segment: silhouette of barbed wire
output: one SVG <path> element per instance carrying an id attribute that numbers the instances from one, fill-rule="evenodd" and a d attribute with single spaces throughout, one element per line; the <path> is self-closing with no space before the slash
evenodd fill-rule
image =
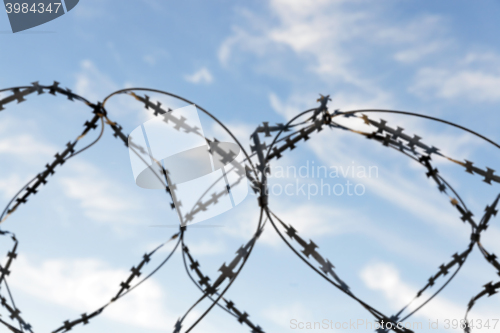
<path id="1" fill-rule="evenodd" d="M 211 157 L 231 166 L 225 173 L 233 173 L 238 177 L 223 191 L 212 191 L 213 185 L 208 187 L 183 217 L 178 209 L 180 221 L 179 231 L 152 251 L 145 254 L 139 263 L 131 268 L 129 277 L 121 282 L 117 292 L 110 301 L 93 312 L 81 314 L 80 318 L 66 321 L 52 333 L 67 332 L 79 325 L 86 325 L 113 303 L 118 301 L 147 280 L 163 267 L 180 246 L 186 273 L 203 295 L 176 321 L 173 332 L 181 332 L 186 316 L 205 299 L 212 303 L 185 332 L 190 332 L 216 306 L 220 308 L 250 329 L 252 333 L 263 333 L 263 329 L 249 320 L 249 314 L 236 307 L 235 303 L 224 296 L 243 268 L 265 226 L 269 222 L 287 246 L 308 266 L 335 287 L 358 303 L 375 317 L 376 322 L 387 325 L 376 332 L 414 332 L 397 324 L 411 316 L 427 304 L 447 286 L 459 272 L 476 245 L 485 259 L 500 274 L 500 264 L 495 254 L 487 250 L 480 240 L 492 217 L 496 215 L 500 193 L 487 208 L 478 223 L 457 192 L 432 164 L 432 154 L 465 168 L 468 173 L 481 176 L 486 184 L 500 183 L 500 177 L 490 168 L 481 169 L 468 160 L 460 161 L 447 156 L 436 147 L 427 145 L 419 135 L 409 136 L 402 127 L 391 128 L 385 120 L 376 121 L 367 116 L 372 113 L 389 113 L 424 118 L 458 128 L 482 139 L 498 148 L 498 144 L 471 130 L 456 124 L 436 118 L 404 111 L 380 110 L 328 111 L 329 96 L 321 96 L 318 100 L 320 106 L 300 113 L 285 124 L 270 125 L 264 121 L 251 136 L 251 154 L 247 152 L 230 130 L 213 115 L 201 107 L 197 107 L 225 130 L 236 143 L 245 155 L 243 162 L 237 161 L 232 151 L 222 148 L 216 139 L 204 138 L 209 146 Z M 456 208 L 461 220 L 471 227 L 470 241 L 464 251 L 455 253 L 451 260 L 442 264 L 410 302 L 393 315 L 387 316 L 359 298 L 342 278 L 328 259 L 318 252 L 319 247 L 313 240 L 305 241 L 293 226 L 279 218 L 269 207 L 267 179 L 271 161 L 280 158 L 286 153 L 326 128 L 346 131 L 357 134 L 400 152 L 422 166 L 427 176 L 435 182 L 439 191 L 449 197 L 451 205 Z M 0 100 L 0 112 L 8 104 L 13 102 L 22 103 L 29 95 L 47 93 L 83 103 L 92 110 L 92 118 L 84 123 L 82 132 L 48 163 L 43 171 L 33 178 L 15 194 L 0 216 L 0 223 L 4 222 L 34 195 L 66 161 L 95 145 L 103 136 L 106 125 L 111 128 L 114 137 L 120 140 L 152 170 L 156 178 L 164 184 L 166 193 L 172 200 L 171 209 L 183 205 L 176 197 L 176 187 L 169 179 L 169 172 L 148 150 L 135 142 L 133 138 L 123 133 L 123 128 L 116 122 L 109 119 L 105 104 L 116 95 L 128 95 L 143 104 L 145 108 L 179 131 L 199 136 L 204 135 L 183 117 L 176 117 L 169 108 L 165 109 L 160 102 L 153 103 L 148 95 L 140 96 L 144 92 L 163 94 L 190 104 L 195 104 L 184 98 L 164 91 L 144 88 L 130 88 L 117 91 L 95 104 L 67 89 L 60 88 L 58 81 L 47 87 L 36 82 L 29 86 L 9 88 L 0 91 L 10 95 Z M 200 263 L 192 256 L 184 236 L 194 215 L 198 214 L 219 203 L 219 199 L 231 193 L 231 188 L 248 179 L 251 188 L 257 196 L 260 212 L 256 230 L 248 241 L 236 251 L 236 255 L 228 264 L 223 263 L 219 270 L 220 274 L 213 280 L 202 272 Z M 34 332 L 32 327 L 23 317 L 6 282 L 17 254 L 18 240 L 12 232 L 0 230 L 0 236 L 10 237 L 13 243 L 5 264 L 0 266 L 0 287 L 5 286 L 7 297 L 0 288 L 0 303 L 19 328 L 0 318 L 0 323 L 13 333 Z M 500 289 L 500 281 L 484 284 L 484 289 L 471 299 L 466 309 L 464 332 L 472 332 L 467 320 L 470 311 L 479 299 L 496 294 Z M 175 245 L 162 262 L 143 278 L 139 280 L 144 268 L 161 247 L 176 240 Z M 373 132 L 365 132 L 342 125 L 334 120 L 338 117 L 354 118 L 373 128 Z M 423 293 L 435 286 L 437 281 L 442 281 L 442 286 L 409 313 L 408 308 L 422 297 Z M 80 140 L 101 125 L 101 129 L 96 139 L 86 146 L 76 150 Z M 146 162 L 146 157 L 151 158 L 152 164 Z M 443 278 L 453 270 L 448 279 Z"/>

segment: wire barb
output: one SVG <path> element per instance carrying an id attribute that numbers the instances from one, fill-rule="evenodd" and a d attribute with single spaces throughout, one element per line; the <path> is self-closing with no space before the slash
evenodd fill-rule
<path id="1" fill-rule="evenodd" d="M 455 190 L 432 164 L 432 157 L 442 158 L 464 167 L 467 173 L 481 176 L 486 184 L 500 183 L 500 177 L 492 168 L 480 169 L 470 161 L 463 162 L 447 156 L 437 148 L 422 141 L 422 137 L 417 135 L 409 136 L 400 126 L 392 127 L 383 119 L 376 121 L 367 116 L 371 112 L 394 113 L 429 119 L 459 128 L 481 138 L 499 148 L 498 144 L 466 128 L 440 119 L 401 111 L 383 110 L 328 111 L 328 102 L 332 100 L 329 95 L 320 95 L 319 106 L 301 113 L 287 123 L 270 126 L 268 122 L 262 122 L 251 135 L 251 156 L 247 153 L 231 132 L 209 112 L 198 106 L 204 112 L 223 127 L 236 141 L 246 156 L 244 162 L 236 161 L 234 152 L 221 149 L 217 139 L 205 139 L 213 155 L 219 157 L 221 163 L 230 165 L 230 171 L 237 175 L 223 190 L 218 192 L 209 187 L 184 217 L 187 222 L 193 220 L 194 216 L 219 203 L 220 199 L 231 192 L 235 185 L 245 179 L 249 180 L 251 188 L 258 196 L 260 215 L 256 230 L 250 239 L 237 250 L 233 260 L 221 264 L 218 276 L 213 280 L 202 272 L 200 262 L 194 259 L 184 238 L 190 225 L 180 225 L 177 233 L 155 249 L 145 254 L 139 262 L 130 269 L 130 273 L 119 285 L 118 290 L 108 303 L 93 311 L 84 313 L 76 319 L 64 321 L 53 333 L 67 332 L 79 325 L 87 325 L 113 303 L 117 302 L 155 274 L 172 256 L 180 244 L 186 271 L 202 295 L 174 325 L 173 332 L 181 333 L 186 315 L 204 299 L 210 300 L 211 305 L 184 333 L 189 332 L 216 306 L 250 329 L 252 333 L 264 333 L 263 329 L 249 319 L 250 315 L 236 307 L 235 303 L 223 297 L 245 265 L 268 220 L 288 247 L 308 266 L 339 290 L 361 305 L 379 322 L 393 323 L 392 332 L 411 333 L 411 330 L 397 326 L 398 321 L 405 320 L 426 305 L 449 284 L 463 266 L 476 245 L 488 263 L 500 274 L 500 263 L 496 255 L 488 251 L 480 241 L 482 233 L 486 231 L 492 218 L 497 215 L 500 194 L 487 206 L 481 219 L 475 220 L 472 213 Z M 459 212 L 461 221 L 471 227 L 470 243 L 464 251 L 455 253 L 450 260 L 440 265 L 436 273 L 431 276 L 410 302 L 394 315 L 387 316 L 360 299 L 341 277 L 342 267 L 337 268 L 319 252 L 319 246 L 311 239 L 307 241 L 301 237 L 293 225 L 286 223 L 273 213 L 269 206 L 267 182 L 271 161 L 282 157 L 285 153 L 310 140 L 325 128 L 339 129 L 357 134 L 398 151 L 421 165 L 427 177 L 436 184 L 439 192 L 451 196 L 451 203 Z M 109 99 L 120 94 L 131 96 L 148 110 L 178 131 L 203 136 L 200 128 L 189 125 L 185 118 L 178 116 L 159 102 L 153 102 L 147 94 L 142 95 L 138 92 L 160 93 L 191 104 L 188 100 L 170 93 L 146 88 L 130 88 L 117 91 L 105 98 L 102 102 L 92 103 L 67 88 L 62 89 L 57 81 L 46 87 L 35 82 L 28 86 L 0 90 L 8 95 L 0 100 L 0 112 L 12 102 L 23 103 L 33 94 L 39 95 L 47 93 L 56 96 L 65 96 L 68 101 L 83 103 L 91 109 L 92 117 L 83 124 L 84 128 L 74 140 L 69 141 L 61 152 L 55 154 L 53 160 L 15 195 L 0 216 L 1 224 L 42 188 L 68 160 L 91 147 L 100 140 L 106 127 L 111 128 L 113 136 L 137 154 L 149 155 L 147 150 L 122 131 L 122 126 L 109 118 L 105 106 Z M 8 253 L 6 263 L 0 266 L 0 287 L 5 285 L 6 297 L 0 289 L 0 304 L 19 329 L 0 317 L 0 324 L 15 333 L 33 332 L 32 326 L 25 321 L 15 303 L 7 283 L 14 261 L 17 257 L 18 241 L 13 233 L 0 229 L 0 236 L 10 237 L 13 245 Z M 497 294 L 500 290 L 500 283 L 491 281 L 485 284 L 480 292 L 470 299 L 465 317 L 480 298 Z M 150 272 L 140 280 L 152 258 L 163 246 L 176 240 L 175 245 L 166 258 Z M 372 130 L 365 132 L 337 123 L 335 117 L 352 118 L 356 121 L 361 121 Z M 410 305 L 440 282 L 442 286 L 410 313 L 403 315 Z M 100 135 L 90 144 L 78 150 L 80 140 L 97 129 L 101 127 Z M 172 200 L 171 206 L 175 208 L 175 185 L 167 186 L 165 192 Z M 162 166 L 158 179 L 165 179 L 169 172 Z M 463 331 L 472 332 L 468 323 Z M 309 116 L 305 121 L 298 120 L 305 115 Z M 387 328 L 381 329 L 376 332 L 388 332 Z M 255 167 L 252 158 L 256 158 L 258 163 Z"/>

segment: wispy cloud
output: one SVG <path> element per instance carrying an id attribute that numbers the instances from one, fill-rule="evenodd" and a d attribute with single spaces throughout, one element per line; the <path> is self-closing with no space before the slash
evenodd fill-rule
<path id="1" fill-rule="evenodd" d="M 69 166 L 72 170 L 72 176 L 61 177 L 58 181 L 62 188 L 64 194 L 70 198 L 78 201 L 80 207 L 83 211 L 85 215 L 97 221 L 123 223 L 136 223 L 139 221 L 138 216 L 131 214 L 140 208 L 140 198 L 133 197 L 123 190 L 122 185 L 111 180 L 101 171 L 93 165 L 87 162 L 81 162 L 78 164 L 72 164 Z"/>
<path id="2" fill-rule="evenodd" d="M 446 205 L 448 198 L 437 191 L 430 193 L 428 189 L 409 179 L 408 174 L 402 171 L 395 171 L 384 163 L 377 163 L 376 165 L 379 174 L 379 178 L 369 178 L 363 179 L 363 182 L 368 189 L 372 191 L 385 200 L 403 208 L 427 222 L 449 228 L 461 234 L 466 231 L 456 222 L 457 217 L 450 214 L 451 210 L 447 206 L 444 210 L 442 205 Z M 353 160 L 358 165 L 372 165 L 369 159 L 363 156 L 365 149 L 360 145 L 331 145 L 334 134 L 324 133 L 317 137 L 314 143 L 309 142 L 309 146 L 319 158 L 329 165 L 344 164 L 350 164 Z M 341 141 L 348 140 L 348 136 L 352 133 L 336 133 L 335 138 Z M 399 158 L 403 159 L 404 155 Z"/>
<path id="3" fill-rule="evenodd" d="M 4 179 L 0 179 L 0 193 L 2 193 L 2 197 L 5 199 L 11 199 L 30 179 L 27 178 L 23 179 L 17 174 L 13 174 L 9 175 L 8 178 Z"/>
<path id="4" fill-rule="evenodd" d="M 75 73 L 75 92 L 83 96 L 92 102 L 102 101 L 102 99 L 118 89 L 137 86 L 130 82 L 124 82 L 120 84 L 104 71 L 97 66 L 93 61 L 87 60 L 83 60 L 80 65 L 80 69 Z M 151 119 L 151 112 L 147 112 L 143 104 L 126 95 L 119 95 L 112 98 L 106 106 L 109 115 L 112 120 L 117 122 L 126 127 L 127 120 L 131 122 L 136 126 L 150 119 Z M 157 56 L 159 57 L 163 55 L 162 51 L 158 51 Z M 164 106 L 169 104 L 162 103 Z M 124 116 L 131 116 L 126 118 Z"/>
<path id="5" fill-rule="evenodd" d="M 167 57 L 169 55 L 168 54 L 165 50 L 161 49 L 158 48 L 143 56 L 143 58 L 144 62 L 145 62 L 151 66 L 152 66 L 156 65 L 159 61 Z"/>
<path id="6" fill-rule="evenodd" d="M 263 312 L 263 316 L 275 324 L 284 328 L 290 329 L 290 323 L 292 319 L 300 318 L 301 320 L 314 318 L 313 314 L 310 310 L 300 303 L 296 301 L 291 304 L 280 304 L 280 306 L 272 305 L 265 308 Z"/>
<path id="7" fill-rule="evenodd" d="M 19 134 L 0 140 L 0 154 L 13 155 L 25 158 L 33 161 L 38 158 L 42 158 L 50 156 L 56 152 L 58 149 L 49 144 L 39 140 L 36 140 L 33 136 L 26 134 Z"/>
<path id="8" fill-rule="evenodd" d="M 209 70 L 205 67 L 204 67 L 190 75 L 187 75 L 184 77 L 186 81 L 196 84 L 208 84 L 213 82 L 213 77 Z"/>
<path id="9" fill-rule="evenodd" d="M 116 293 L 119 282 L 124 280 L 130 274 L 125 270 L 113 268 L 104 262 L 96 259 L 75 259 L 71 260 L 53 259 L 35 262 L 24 255 L 20 255 L 16 262 L 16 268 L 12 274 L 11 285 L 16 289 L 47 302 L 65 307 L 83 313 L 88 313 L 106 304 Z M 103 316 L 115 321 L 147 329 L 163 329 L 171 326 L 175 319 L 166 308 L 164 304 L 167 295 L 164 289 L 154 280 L 150 280 L 135 291 L 112 305 L 103 312 Z"/>
<path id="10" fill-rule="evenodd" d="M 393 310 L 403 307 L 417 294 L 418 290 L 417 288 L 401 280 L 400 273 L 397 268 L 391 264 L 382 262 L 368 264 L 361 272 L 360 276 L 366 286 L 370 289 L 378 291 L 384 296 L 385 300 L 390 302 Z M 429 303 L 414 315 L 418 318 L 424 318 L 433 321 L 438 320 L 440 324 L 441 329 L 445 323 L 445 320 L 462 319 L 464 314 L 463 306 L 460 306 L 442 296 L 437 296 Z M 478 313 L 473 310 L 470 317 L 476 320 L 480 319 L 486 321 L 489 314 L 482 313 Z M 453 332 L 462 332 L 463 330 L 459 328 L 456 329 L 450 328 Z M 415 309 L 417 302 L 408 308 L 410 310 Z M 416 319 L 409 318 L 407 321 L 411 322 Z M 424 327 L 426 327 L 427 321 L 424 321 Z"/>
<path id="11" fill-rule="evenodd" d="M 222 63 L 227 63 L 236 51 L 240 51 L 262 55 L 279 54 L 284 47 L 299 55 L 312 59 L 305 65 L 313 72 L 319 75 L 347 82 L 371 91 L 376 90 L 375 86 L 370 84 L 351 67 L 351 61 L 343 44 L 351 39 L 362 38 L 365 31 L 363 22 L 367 19 L 368 12 L 360 11 L 354 12 L 344 8 L 344 1 L 317 1 L 305 2 L 273 0 L 268 4 L 272 12 L 278 19 L 275 23 L 259 20 L 259 25 L 250 23 L 244 27 L 236 27 L 233 34 L 224 41 L 219 50 L 219 58 Z M 254 18 L 253 14 L 246 12 L 246 18 Z"/>
<path id="12" fill-rule="evenodd" d="M 119 87 L 110 77 L 101 72 L 93 62 L 89 60 L 85 60 L 81 62 L 81 70 L 76 75 L 75 92 L 94 102 L 100 100 L 110 93 L 118 89 Z"/>
<path id="13" fill-rule="evenodd" d="M 420 96 L 425 97 L 429 96 L 446 99 L 467 100 L 475 102 L 496 102 L 500 101 L 500 71 L 463 69 L 457 71 L 437 68 L 422 68 L 417 74 L 414 84 L 410 87 L 410 91 Z"/>
<path id="14" fill-rule="evenodd" d="M 0 126 L 3 138 L 0 139 L 0 155 L 5 155 L 1 160 L 7 160 L 7 158 L 12 157 L 21 158 L 25 162 L 36 163 L 43 162 L 57 152 L 57 147 L 49 143 L 44 139 L 39 138 L 35 139 L 34 133 L 40 132 L 40 125 L 29 119 L 20 119 L 16 117 L 3 116 Z"/>
<path id="15" fill-rule="evenodd" d="M 384 59 L 391 61 L 396 60 L 403 65 L 410 65 L 450 47 L 454 42 L 447 29 L 447 21 L 438 15 L 419 15 L 408 20 L 388 22 L 385 17 L 391 13 L 391 5 L 374 7 L 369 1 L 357 1 L 358 6 L 352 6 L 352 2 L 323 0 L 302 2 L 298 1 L 270 0 L 269 5 L 273 19 L 265 19 L 249 11 L 241 11 L 242 21 L 238 26 L 233 27 L 233 32 L 219 47 L 219 60 L 223 65 L 227 65 L 241 54 L 257 54 L 257 62 L 262 63 L 275 58 L 283 59 L 279 66 L 270 65 L 266 67 L 266 73 L 272 73 L 276 67 L 283 66 L 287 68 L 276 74 L 287 80 L 290 72 L 300 73 L 304 72 L 322 81 L 324 87 L 333 90 L 332 103 L 343 108 L 350 108 L 361 104 L 382 107 L 389 107 L 395 103 L 392 93 L 380 84 L 380 77 L 374 76 L 367 63 L 377 64 Z M 293 81 L 295 100 L 309 98 L 309 87 L 299 84 L 296 77 Z M 286 65 L 289 54 L 294 55 L 299 64 Z"/>
<path id="16" fill-rule="evenodd" d="M 38 125 L 24 120 L 12 118 L 4 118 L 0 125 L 0 131 L 7 135 L 0 139 L 0 159 L 4 167 L 8 167 L 12 168 L 12 172 L 8 173 L 4 170 L 0 184 L 0 192 L 5 199 L 9 199 L 21 189 L 34 175 L 27 175 L 22 171 L 26 166 L 31 167 L 40 167 L 40 163 L 45 163 L 52 158 L 58 150 L 58 148 L 45 140 L 41 138 L 37 138 L 31 133 L 39 131 Z"/>

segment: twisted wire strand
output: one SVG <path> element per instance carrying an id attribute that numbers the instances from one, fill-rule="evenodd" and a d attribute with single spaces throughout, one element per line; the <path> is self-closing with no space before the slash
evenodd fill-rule
<path id="1" fill-rule="evenodd" d="M 280 147 L 274 147 L 274 141 L 267 150 L 266 160 L 261 163 L 266 163 L 273 158 L 280 158 L 282 152 L 288 149 L 293 150 L 299 141 L 306 141 L 315 130 L 321 131 L 321 121 L 316 117 L 323 112 L 323 122 L 331 126 L 332 118 L 342 115 L 349 117 L 361 112 L 379 112 L 392 113 L 415 116 L 437 121 L 465 130 L 498 147 L 499 145 L 485 137 L 473 131 L 453 123 L 432 117 L 424 116 L 408 112 L 387 110 L 361 110 L 342 112 L 328 113 L 326 106 L 323 102 L 321 107 L 317 109 L 309 120 L 315 122 L 298 135 Z M 455 198 L 450 201 L 462 215 L 462 221 L 468 221 L 472 226 L 471 243 L 466 251 L 460 255 L 455 254 L 455 259 L 447 265 L 441 265 L 441 270 L 437 275 L 430 278 L 428 283 L 417 295 L 414 299 L 420 296 L 424 290 L 433 285 L 435 279 L 442 275 L 446 275 L 448 269 L 458 263 L 458 269 L 439 290 L 415 310 L 401 320 L 406 319 L 424 306 L 451 282 L 462 266 L 475 244 L 479 239 L 479 234 L 482 230 L 472 219 L 472 213 L 468 211 L 461 198 L 457 195 L 463 206 L 462 208 Z M 408 150 L 418 155 L 414 148 L 415 145 L 425 150 L 428 155 L 420 155 L 419 162 L 428 168 L 427 176 L 432 177 L 437 184 L 440 191 L 444 193 L 446 185 L 456 194 L 455 190 L 445 181 L 443 177 L 437 174 L 437 169 L 433 169 L 429 161 L 432 153 L 443 156 L 449 160 L 466 167 L 468 172 L 475 172 L 485 177 L 484 181 L 491 185 L 491 181 L 499 182 L 499 177 L 494 175 L 494 170 L 487 168 L 488 171 L 474 169 L 471 162 L 463 163 L 442 155 L 435 146 L 431 148 L 418 141 L 422 138 L 416 136 L 410 139 L 404 137 L 411 145 Z M 367 125 L 377 126 L 379 131 L 371 133 L 364 133 L 335 124 L 339 128 L 346 129 L 357 134 L 361 134 L 370 139 L 375 139 L 387 146 L 397 147 L 404 152 L 401 142 L 394 142 L 393 137 L 401 136 L 403 128 L 398 132 L 385 126 L 385 120 L 378 123 L 373 121 L 363 114 L 363 119 Z M 477 299 L 487 293 L 494 294 L 500 286 L 489 284 L 484 287 L 489 291 L 483 291 Z M 319 274 L 324 275 L 311 265 L 287 242 L 285 238 L 281 237 L 299 257 Z M 312 240 L 308 246 L 302 241 L 305 250 L 313 251 L 316 246 Z M 395 323 L 403 310 L 407 308 L 409 304 L 396 315 L 390 318 L 390 322 Z M 332 284 L 346 292 L 346 288 L 329 280 Z M 287 230 L 292 232 L 292 236 L 296 235 L 296 231 L 291 225 Z M 298 115 L 289 122 L 291 122 L 308 113 L 307 111 Z M 278 233 L 282 236 L 277 227 L 270 218 L 273 225 Z M 488 205 L 483 221 L 489 213 L 490 214 Z M 388 134 L 384 137 L 376 134 L 384 132 Z M 275 137 L 279 137 L 282 131 Z M 288 227 L 281 222 L 286 229 Z M 262 181 L 266 180 L 264 175 Z M 498 198 L 493 206 L 497 204 Z"/>
<path id="2" fill-rule="evenodd" d="M 483 181 L 489 184 L 500 183 L 500 177 L 490 168 L 480 169 L 467 159 L 463 162 L 447 156 L 434 146 L 430 147 L 421 141 L 421 137 L 407 135 L 402 128 L 390 128 L 384 120 L 376 121 L 367 117 L 367 113 L 388 113 L 422 118 L 449 125 L 469 133 L 499 148 L 498 144 L 476 132 L 451 122 L 437 118 L 404 111 L 371 109 L 342 112 L 338 110 L 330 113 L 328 107 L 329 96 L 320 96 L 320 106 L 300 113 L 285 124 L 270 125 L 264 121 L 251 136 L 252 143 L 250 155 L 230 130 L 214 116 L 200 106 L 196 106 L 225 130 L 238 145 L 245 155 L 244 164 L 231 160 L 231 170 L 239 175 L 233 186 L 245 178 L 249 180 L 252 190 L 257 194 L 260 213 L 256 230 L 248 242 L 237 251 L 237 255 L 228 266 L 224 263 L 219 270 L 220 274 L 213 283 L 209 283 L 210 278 L 201 272 L 198 261 L 193 258 L 184 239 L 188 226 L 181 224 L 177 233 L 149 253 L 145 254 L 140 263 L 131 269 L 131 275 L 121 284 L 118 292 L 108 303 L 88 315 L 84 313 L 78 320 L 66 321 L 52 333 L 66 332 L 80 324 L 88 324 L 89 320 L 99 315 L 111 304 L 117 301 L 147 280 L 163 267 L 180 245 L 186 272 L 194 284 L 204 294 L 178 319 L 173 332 L 180 332 L 186 317 L 205 298 L 212 303 L 185 332 L 191 332 L 216 305 L 256 333 L 264 331 L 248 319 L 249 315 L 236 308 L 233 302 L 224 297 L 244 267 L 268 220 L 288 247 L 307 265 L 331 284 L 357 302 L 375 317 L 376 321 L 394 324 L 391 328 L 381 329 L 377 332 L 413 332 L 409 329 L 397 327 L 398 321 L 407 319 L 427 304 L 447 286 L 457 274 L 476 244 L 488 263 L 500 273 L 500 265 L 495 254 L 487 251 L 480 241 L 481 233 L 485 231 L 491 218 L 497 214 L 497 207 L 500 195 L 487 208 L 478 224 L 458 193 L 431 164 L 431 154 L 439 156 L 465 168 L 466 172 L 484 177 Z M 298 234 L 293 226 L 282 221 L 269 209 L 267 179 L 271 160 L 280 158 L 284 152 L 309 139 L 325 128 L 338 129 L 358 134 L 401 152 L 426 168 L 426 175 L 436 183 L 440 192 L 448 194 L 447 190 L 451 191 L 450 202 L 461 215 L 461 220 L 471 226 L 471 240 L 466 250 L 460 254 L 455 253 L 452 260 L 440 266 L 438 271 L 406 306 L 394 315 L 387 316 L 361 300 L 337 274 L 331 262 L 316 251 L 317 246 L 311 239 L 308 244 Z M 46 170 L 30 180 L 8 203 L 0 218 L 1 224 L 32 196 L 37 193 L 37 188 L 46 183 L 49 176 L 55 174 L 55 168 L 62 165 L 69 159 L 92 147 L 103 137 L 105 126 L 110 126 L 114 137 L 119 139 L 146 164 L 140 153 L 149 155 L 160 166 L 158 161 L 122 131 L 123 127 L 108 118 L 105 105 L 114 96 L 125 94 L 144 104 L 146 109 L 175 123 L 178 128 L 200 135 L 196 128 L 190 126 L 181 119 L 169 114 L 172 110 L 163 108 L 160 103 L 153 103 L 147 95 L 141 96 L 135 92 L 149 92 L 163 94 L 190 104 L 195 104 L 180 96 L 164 91 L 145 88 L 131 88 L 119 90 L 110 94 L 100 103 L 94 104 L 68 89 L 60 88 L 58 81 L 47 87 L 35 82 L 31 85 L 2 89 L 0 93 L 9 92 L 8 96 L 0 100 L 0 112 L 9 103 L 26 101 L 26 97 L 36 92 L 40 94 L 65 95 L 71 101 L 79 101 L 90 107 L 94 116 L 84 124 L 84 131 L 74 140 L 69 142 L 66 149 L 60 154 L 56 154 L 54 162 L 46 165 Z M 32 328 L 21 316 L 7 283 L 7 277 L 16 253 L 18 242 L 13 233 L 0 229 L 0 236 L 10 236 L 14 244 L 12 249 L 7 255 L 6 265 L 0 265 L 0 286 L 4 283 L 10 302 L 0 294 L 1 305 L 19 325 L 18 329 L 0 318 L 0 323 L 13 332 L 33 332 Z M 178 239 L 172 251 L 156 268 L 140 281 L 130 285 L 142 274 L 141 270 L 158 250 L 174 239 Z M 441 277 L 446 276 L 455 265 L 456 269 L 437 291 L 403 318 L 402 313 Z M 469 303 L 465 316 L 464 332 L 472 332 L 466 319 L 475 302 L 486 295 L 490 296 L 500 291 L 500 283 L 489 282 Z M 334 117 L 356 117 L 367 125 L 377 128 L 372 132 L 363 132 L 335 122 Z M 175 188 L 168 184 L 168 171 L 161 165 L 161 174 L 154 174 L 165 186 L 167 195 L 175 202 Z M 78 141 L 97 128 L 100 121 L 101 129 L 98 137 L 85 147 L 75 151 Z M 203 193 L 189 214 L 195 215 L 208 205 L 218 203 L 202 200 L 212 190 L 213 184 Z M 278 225 L 285 229 L 288 236 L 304 249 L 299 253 L 283 235 Z M 231 156 L 227 151 L 217 150 L 224 160 Z M 200 279 L 197 283 L 188 268 L 187 262 Z M 312 258 L 320 265 L 319 269 L 311 263 Z M 272 138 L 272 142 L 268 145 L 265 138 Z M 219 304 L 220 300 L 226 303 L 225 307 Z M 206 137 L 207 144 L 213 142 Z M 260 164 L 254 165 L 253 158 Z M 299 119 L 308 116 L 304 121 Z"/>

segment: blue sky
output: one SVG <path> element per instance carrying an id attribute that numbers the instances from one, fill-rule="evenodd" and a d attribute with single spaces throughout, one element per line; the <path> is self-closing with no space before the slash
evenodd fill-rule
<path id="1" fill-rule="evenodd" d="M 499 142 L 500 66 L 499 1 L 285 1 L 135 1 L 83 0 L 68 15 L 25 32 L 11 35 L 7 15 L 0 15 L 0 87 L 5 88 L 39 82 L 48 85 L 55 80 L 95 103 L 116 89 L 135 86 L 160 89 L 184 96 L 213 113 L 248 147 L 250 134 L 263 121 L 283 123 L 303 110 L 317 106 L 318 93 L 331 95 L 330 109 L 386 108 L 410 111 L 454 121 Z M 285 222 L 293 224 L 305 239 L 313 239 L 353 291 L 389 316 L 401 308 L 454 253 L 464 251 L 469 241 L 468 231 L 445 195 L 439 193 L 423 169 L 400 154 L 351 133 L 324 130 L 275 163 L 273 167 L 317 165 L 341 167 L 377 167 L 377 177 L 344 177 L 323 179 L 331 185 L 348 181 L 365 186 L 365 195 L 270 196 L 271 207 Z M 132 266 L 138 263 L 143 254 L 169 238 L 176 230 L 149 226 L 177 222 L 163 193 L 144 190 L 134 184 L 127 149 L 106 130 L 100 143 L 91 150 L 67 162 L 35 197 L 1 226 L 17 234 L 20 253 L 9 280 L 18 307 L 37 332 L 53 330 L 66 320 L 94 310 L 112 297 Z M 268 332 L 294 332 L 290 320 L 306 321 L 372 319 L 366 311 L 304 266 L 268 225 L 243 271 L 226 296 L 250 315 L 250 319 Z M 4 204 L 29 179 L 41 171 L 49 160 L 80 132 L 89 115 L 86 107 L 47 94 L 28 98 L 28 102 L 10 106 L 0 113 L 0 199 Z M 75 332 L 167 332 L 200 295 L 185 273 L 179 252 L 157 276 L 114 305 L 88 326 L 75 328 Z M 188 230 L 187 241 L 205 273 L 215 279 L 221 263 L 230 261 L 235 251 L 250 238 L 259 217 L 255 197 L 249 196 L 240 206 L 212 220 L 225 227 Z M 499 152 L 468 134 L 419 119 L 381 115 L 392 127 L 400 126 L 458 160 L 473 160 L 478 167 L 497 169 Z M 426 325 L 429 320 L 462 319 L 468 302 L 488 281 L 498 281 L 498 275 L 475 250 L 456 279 L 413 319 Z M 490 186 L 456 166 L 436 158 L 436 166 L 459 191 L 477 218 L 498 193 L 498 184 Z M 151 117 L 142 106 L 131 99 L 118 98 L 107 107 L 111 118 L 122 124 L 126 134 Z M 199 325 L 197 332 L 245 332 L 250 331 L 218 308 Z M 470 318 L 497 319 L 500 308 L 498 295 L 479 302 Z M 498 220 L 493 220 L 482 241 L 488 249 L 500 255 Z M 321 178 L 279 177 L 274 173 L 270 184 L 320 183 Z M 203 118 L 205 135 L 223 135 L 214 124 Z M 187 320 L 191 322 L 209 305 L 203 302 Z M 174 107 L 183 106 L 174 101 L 151 95 Z M 169 252 L 165 251 L 147 267 L 151 269 Z M 5 254 L 11 243 L 1 242 L 0 248 Z M 450 332 L 443 329 L 421 332 Z"/>

